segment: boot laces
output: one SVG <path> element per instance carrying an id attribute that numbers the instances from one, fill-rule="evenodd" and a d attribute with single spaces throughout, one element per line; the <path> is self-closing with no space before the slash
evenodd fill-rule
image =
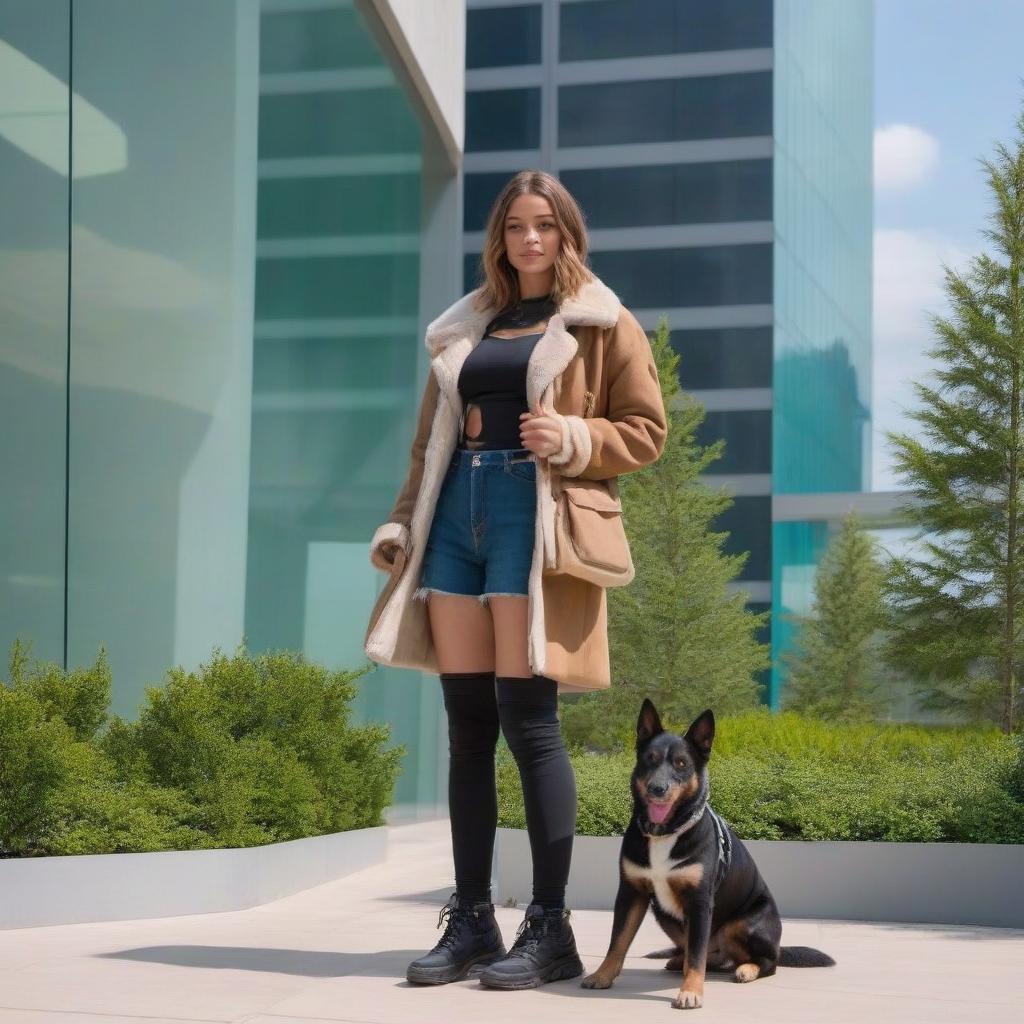
<path id="1" fill-rule="evenodd" d="M 471 908 L 459 905 L 452 900 L 440 910 L 437 927 L 441 927 L 443 921 L 447 921 L 445 931 L 438 943 L 438 946 L 453 946 L 461 934 L 462 930 L 468 923 L 470 915 L 476 913 Z"/>
<path id="2" fill-rule="evenodd" d="M 512 946 L 507 956 L 529 957 L 535 954 L 538 946 L 547 933 L 553 929 L 557 930 L 561 920 L 561 916 L 547 915 L 531 918 L 527 917 L 521 922 Z"/>

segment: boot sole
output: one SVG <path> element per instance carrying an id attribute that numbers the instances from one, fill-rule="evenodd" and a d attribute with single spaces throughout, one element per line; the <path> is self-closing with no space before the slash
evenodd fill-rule
<path id="1" fill-rule="evenodd" d="M 457 967 L 452 966 L 439 968 L 408 968 L 406 975 L 407 981 L 416 984 L 443 984 L 464 979 L 472 973 L 481 971 L 495 961 L 503 958 L 507 952 L 504 945 L 497 950 L 489 952 L 464 962 Z"/>
<path id="2" fill-rule="evenodd" d="M 504 989 L 520 989 L 538 987 L 544 983 L 574 978 L 583 973 L 584 968 L 577 954 L 547 965 L 530 976 L 502 978 L 487 975 L 485 970 L 480 977 L 480 982 L 488 987 Z"/>

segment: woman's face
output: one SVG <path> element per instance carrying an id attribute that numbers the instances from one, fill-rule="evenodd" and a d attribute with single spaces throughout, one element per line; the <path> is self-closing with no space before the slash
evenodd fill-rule
<path id="1" fill-rule="evenodd" d="M 509 261 L 519 274 L 521 289 L 525 294 L 544 294 L 553 282 L 554 274 L 553 268 L 561 242 L 561 234 L 549 203 L 545 197 L 533 194 L 524 194 L 515 198 L 506 215 L 504 229 L 504 243 Z"/>

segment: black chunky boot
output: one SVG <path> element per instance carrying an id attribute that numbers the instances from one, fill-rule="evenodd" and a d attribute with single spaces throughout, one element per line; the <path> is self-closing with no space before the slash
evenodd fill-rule
<path id="1" fill-rule="evenodd" d="M 479 975 L 479 982 L 488 987 L 510 989 L 532 988 L 548 982 L 576 977 L 583 973 L 583 965 L 578 955 L 573 932 L 568 920 L 571 911 L 560 909 L 545 909 L 541 904 L 531 903 L 527 908 L 525 918 L 508 955 L 484 968 Z"/>
<path id="2" fill-rule="evenodd" d="M 410 964 L 407 969 L 407 980 L 412 983 L 439 984 L 455 981 L 467 976 L 476 965 L 484 966 L 503 956 L 506 951 L 494 913 L 493 903 L 481 902 L 470 905 L 461 903 L 457 891 L 440 911 L 437 927 L 447 915 L 447 925 L 444 933 L 432 950 Z"/>

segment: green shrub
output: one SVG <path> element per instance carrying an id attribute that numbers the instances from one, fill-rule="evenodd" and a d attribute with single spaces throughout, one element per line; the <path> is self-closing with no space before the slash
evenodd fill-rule
<path id="1" fill-rule="evenodd" d="M 930 727 L 901 724 L 832 724 L 792 712 L 774 713 L 763 709 L 717 720 L 713 755 L 708 767 L 712 805 L 743 839 L 851 840 L 1024 843 L 1024 743 L 1020 736 L 1006 736 L 995 728 Z M 590 754 L 575 746 L 569 752 L 576 775 L 578 799 L 577 835 L 621 835 L 632 812 L 630 777 L 636 760 L 632 748 L 608 754 Z M 503 743 L 498 761 L 499 825 L 525 828 L 520 779 L 514 760 Z M 690 723 L 665 723 L 666 728 L 683 734 Z"/>
<path id="2" fill-rule="evenodd" d="M 0 682 L 0 856 L 19 856 L 242 847 L 383 824 L 382 809 L 390 803 L 404 747 L 382 749 L 390 734 L 387 725 L 350 725 L 350 708 L 358 673 L 331 672 L 290 651 L 252 657 L 241 646 L 231 659 L 218 652 L 194 673 L 171 669 L 166 686 L 146 688 L 147 701 L 135 722 L 107 716 L 111 676 L 103 650 L 92 668 L 65 673 L 58 665 L 44 664 L 26 672 L 27 657 L 16 641 L 7 685 Z"/>

